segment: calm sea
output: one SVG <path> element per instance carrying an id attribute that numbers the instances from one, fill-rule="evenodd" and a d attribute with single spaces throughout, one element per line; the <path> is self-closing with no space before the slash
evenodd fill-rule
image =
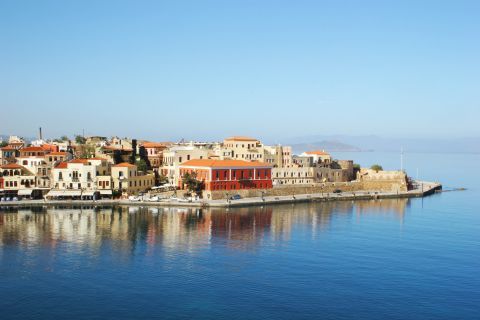
<path id="1" fill-rule="evenodd" d="M 405 166 L 412 176 L 423 179 L 441 181 L 446 188 L 467 187 L 467 192 L 447 192 L 422 199 L 411 199 L 284 205 L 229 210 L 140 208 L 66 208 L 0 211 L 0 319 L 339 319 L 480 319 L 480 246 L 479 155 L 451 154 L 405 154 Z M 390 153 L 348 153 L 335 155 L 340 158 L 350 158 L 366 166 L 378 162 L 388 169 L 399 169 L 401 155 Z"/>

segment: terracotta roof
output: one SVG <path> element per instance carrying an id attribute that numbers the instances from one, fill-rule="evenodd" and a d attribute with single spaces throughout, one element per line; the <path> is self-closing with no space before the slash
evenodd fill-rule
<path id="1" fill-rule="evenodd" d="M 10 146 L 7 146 L 5 147 L 0 148 L 0 150 L 5 151 L 13 151 L 18 150 Z"/>
<path id="2" fill-rule="evenodd" d="M 46 152 L 44 151 L 46 150 L 41 147 L 26 147 L 21 149 L 20 148 L 20 152 Z"/>
<path id="3" fill-rule="evenodd" d="M 136 167 L 135 165 L 125 162 L 124 163 L 120 163 L 113 166 L 114 167 Z"/>
<path id="4" fill-rule="evenodd" d="M 56 166 L 54 167 L 57 169 L 66 169 L 68 167 L 68 163 L 66 162 L 61 162 Z"/>
<path id="5" fill-rule="evenodd" d="M 82 159 L 74 159 L 68 162 L 71 163 L 77 163 L 88 164 L 88 159 L 80 158 Z"/>
<path id="6" fill-rule="evenodd" d="M 316 151 L 309 151 L 305 152 L 305 154 L 314 155 L 328 155 L 330 154 L 324 151 L 318 150 L 314 150 Z"/>
<path id="7" fill-rule="evenodd" d="M 168 146 L 172 144 L 169 142 L 144 142 L 142 145 L 143 147 L 148 148 L 163 148 Z"/>
<path id="8" fill-rule="evenodd" d="M 193 159 L 195 160 L 190 160 L 181 164 L 181 166 L 205 167 L 271 167 L 271 165 L 266 163 L 260 162 L 252 162 L 241 160 L 226 160 L 204 159 Z"/>
<path id="9" fill-rule="evenodd" d="M 234 136 L 224 139 L 224 141 L 259 141 L 259 140 L 254 138 L 243 136 Z"/>
<path id="10" fill-rule="evenodd" d="M 24 169 L 24 167 L 20 165 L 13 163 L 9 163 L 11 164 L 8 164 L 0 166 L 0 168 L 5 169 Z"/>

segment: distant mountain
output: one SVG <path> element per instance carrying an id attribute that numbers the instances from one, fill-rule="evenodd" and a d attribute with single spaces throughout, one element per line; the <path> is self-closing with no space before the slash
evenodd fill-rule
<path id="1" fill-rule="evenodd" d="M 331 141 L 336 142 L 332 145 L 324 144 L 326 151 L 389 151 L 398 152 L 403 148 L 405 152 L 419 152 L 464 153 L 480 153 L 480 137 L 452 138 L 395 138 L 381 137 L 373 135 L 363 136 L 354 136 L 338 135 L 336 136 L 315 136 L 299 137 L 294 139 L 289 142 L 299 146 L 305 146 L 314 145 L 322 146 L 322 143 Z M 309 142 L 311 141 L 323 141 L 319 143 Z M 352 147 L 352 150 L 348 150 L 348 147 Z"/>
<path id="2" fill-rule="evenodd" d="M 348 152 L 350 151 L 355 152 L 362 151 L 361 149 L 355 146 L 341 142 L 337 140 L 324 140 L 318 142 L 306 143 L 292 144 L 292 151 L 297 154 L 307 151 L 318 150 L 325 150 L 328 152 Z"/>

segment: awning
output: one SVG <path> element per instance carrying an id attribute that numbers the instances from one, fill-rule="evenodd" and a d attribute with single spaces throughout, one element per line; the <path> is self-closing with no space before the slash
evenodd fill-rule
<path id="1" fill-rule="evenodd" d="M 112 195 L 112 190 L 99 190 L 100 194 L 103 195 Z"/>
<path id="2" fill-rule="evenodd" d="M 52 190 L 48 192 L 46 196 L 49 197 L 51 197 L 62 196 L 64 191 L 62 190 Z"/>
<path id="3" fill-rule="evenodd" d="M 63 194 L 63 196 L 81 196 L 82 193 L 81 190 L 65 190 Z"/>
<path id="4" fill-rule="evenodd" d="M 83 191 L 81 195 L 84 196 L 92 196 L 94 195 L 94 191 Z"/>
<path id="5" fill-rule="evenodd" d="M 34 190 L 28 189 L 21 189 L 19 190 L 18 191 L 18 195 L 21 196 L 31 196 L 31 195 L 33 191 Z"/>
<path id="6" fill-rule="evenodd" d="M 80 196 L 81 194 L 81 190 L 52 190 L 48 192 L 47 197 L 52 197 L 67 196 L 65 197 L 74 196 Z"/>

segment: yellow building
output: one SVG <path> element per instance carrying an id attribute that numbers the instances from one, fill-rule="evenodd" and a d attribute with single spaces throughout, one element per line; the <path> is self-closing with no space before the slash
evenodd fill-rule
<path id="1" fill-rule="evenodd" d="M 154 186 L 155 178 L 153 174 L 147 174 L 139 173 L 137 166 L 129 163 L 122 163 L 112 166 L 111 172 L 112 180 L 112 189 L 115 190 L 120 191 L 129 195 L 134 194 L 145 191 L 149 189 Z"/>

